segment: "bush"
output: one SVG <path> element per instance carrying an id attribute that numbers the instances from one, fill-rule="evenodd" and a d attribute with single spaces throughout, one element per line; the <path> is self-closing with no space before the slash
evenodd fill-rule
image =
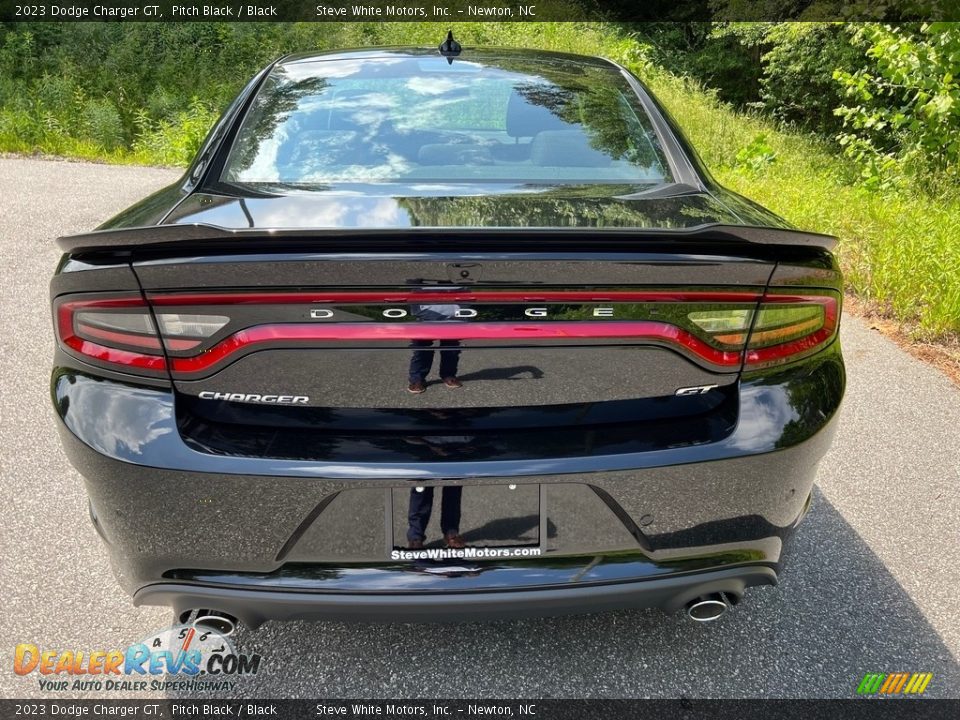
<path id="1" fill-rule="evenodd" d="M 115 106 L 107 99 L 89 99 L 83 102 L 79 113 L 83 136 L 110 152 L 120 148 L 124 142 L 124 132 L 120 114 Z"/>
<path id="2" fill-rule="evenodd" d="M 794 124 L 822 135 L 834 136 L 842 128 L 842 122 L 834 110 L 843 102 L 844 92 L 833 76 L 836 68 L 860 68 L 865 62 L 862 47 L 848 25 L 837 23 L 777 23 L 770 26 L 764 35 L 764 45 L 768 50 L 762 55 L 763 73 L 760 82 L 760 107 L 778 120 Z"/>
<path id="3" fill-rule="evenodd" d="M 857 162 L 869 187 L 883 187 L 902 183 L 906 172 L 930 184 L 925 176 L 932 171 L 954 182 L 960 174 L 960 24 L 942 23 L 899 27 L 870 23 L 859 27 L 854 35 L 869 46 L 866 52 L 871 61 L 869 66 L 853 72 L 839 68 L 834 77 L 845 89 L 847 102 L 835 111 L 843 120 L 845 131 L 839 138 L 847 154 Z"/>
<path id="4" fill-rule="evenodd" d="M 138 131 L 133 147 L 134 155 L 139 161 L 150 164 L 185 166 L 190 162 L 199 150 L 201 144 L 210 128 L 219 114 L 195 97 L 187 109 L 179 112 L 172 119 L 152 120 L 146 112 L 139 113 L 136 119 Z"/>
<path id="5" fill-rule="evenodd" d="M 0 23 L 0 149 L 119 156 L 131 154 L 142 161 L 183 164 L 208 129 L 197 125 L 209 125 L 254 73 L 270 61 L 288 52 L 341 45 L 350 31 L 346 25 L 331 23 L 282 24 L 278 23 Z"/>
<path id="6" fill-rule="evenodd" d="M 777 153 L 768 142 L 766 133 L 759 133 L 754 137 L 752 141 L 737 153 L 736 158 L 736 164 L 739 168 L 755 172 L 776 161 Z"/>

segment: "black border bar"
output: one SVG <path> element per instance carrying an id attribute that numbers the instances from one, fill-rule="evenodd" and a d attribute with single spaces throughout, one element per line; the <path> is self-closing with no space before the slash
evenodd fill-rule
<path id="1" fill-rule="evenodd" d="M 960 0 L 738 0 L 391 0 L 105 0 L 0 0 L 0 21 L 7 22 L 320 22 L 356 22 L 433 21 L 441 23 L 515 21 L 705 22 L 710 21 L 879 21 L 889 22 L 960 20 Z"/>
<path id="2" fill-rule="evenodd" d="M 763 720 L 776 719 L 898 720 L 902 718 L 929 720 L 960 717 L 960 699 L 939 700 L 916 698 L 857 698 L 846 700 L 645 700 L 432 699 L 350 700 L 339 699 L 289 700 L 250 699 L 240 701 L 211 699 L 77 700 L 51 698 L 30 700 L 0 700 L 0 716 L 7 718 L 24 717 L 45 718 L 49 720 L 104 717 L 147 718 L 281 718 L 285 720 L 324 718 L 368 719 L 373 717 L 430 720 L 486 718 L 510 718 L 521 720 L 635 720 L 643 718 L 697 720 Z"/>

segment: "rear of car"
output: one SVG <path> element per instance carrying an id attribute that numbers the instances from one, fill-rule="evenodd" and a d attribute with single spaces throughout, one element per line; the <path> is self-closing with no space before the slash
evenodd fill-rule
<path id="1" fill-rule="evenodd" d="M 838 339 L 842 282 L 827 237 L 797 231 L 763 209 L 715 185 L 671 122 L 636 79 L 607 61 L 542 53 L 474 50 L 451 62 L 423 51 L 389 50 L 285 58 L 258 75 L 226 112 L 184 178 L 91 233 L 60 239 L 66 253 L 51 286 L 57 348 L 51 388 L 65 450 L 86 480 L 93 522 L 103 536 L 120 582 L 137 602 L 222 611 L 255 626 L 270 618 L 456 619 L 696 604 L 704 619 L 740 599 L 746 587 L 777 582 L 785 542 L 808 508 L 816 465 L 829 444 L 845 383 Z"/>

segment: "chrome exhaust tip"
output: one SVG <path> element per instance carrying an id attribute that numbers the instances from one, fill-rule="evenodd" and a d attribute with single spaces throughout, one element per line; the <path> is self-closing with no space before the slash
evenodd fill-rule
<path id="1" fill-rule="evenodd" d="M 731 605 L 723 593 L 709 593 L 711 594 L 701 596 L 687 603 L 686 608 L 686 612 L 689 618 L 697 622 L 710 622 L 718 619 L 725 614 Z"/>
<path id="2" fill-rule="evenodd" d="M 221 612 L 210 610 L 202 609 L 197 611 L 197 615 L 193 622 L 193 627 L 199 630 L 211 630 L 225 637 L 232 635 L 236 630 L 239 623 L 236 617 Z"/>

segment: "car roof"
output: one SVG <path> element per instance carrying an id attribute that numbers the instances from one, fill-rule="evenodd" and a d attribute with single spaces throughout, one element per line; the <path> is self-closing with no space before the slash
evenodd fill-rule
<path id="1" fill-rule="evenodd" d="M 609 60 L 599 57 L 552 51 L 489 47 L 477 48 L 465 46 L 456 60 L 471 61 L 481 60 L 486 62 L 515 59 L 586 66 L 603 67 L 609 69 L 617 68 L 616 64 Z M 336 61 L 368 59 L 395 59 L 399 57 L 440 57 L 438 48 L 399 46 L 384 46 L 370 48 L 304 52 L 294 53 L 283 57 L 277 62 L 278 66 Z"/>

